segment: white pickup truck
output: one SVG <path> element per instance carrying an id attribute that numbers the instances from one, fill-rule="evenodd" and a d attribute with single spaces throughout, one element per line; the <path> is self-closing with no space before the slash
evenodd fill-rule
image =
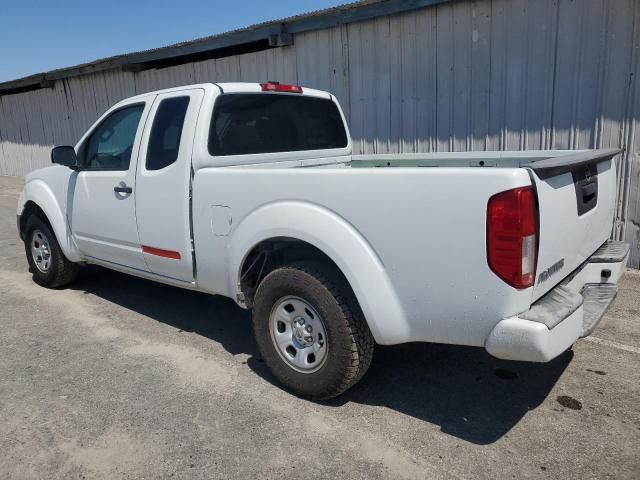
<path id="1" fill-rule="evenodd" d="M 90 263 L 176 286 L 231 297 L 241 308 L 252 308 L 254 333 L 261 355 L 277 379 L 287 388 L 308 398 L 325 399 L 339 395 L 359 380 L 369 366 L 375 343 L 386 345 L 418 341 L 477 346 L 502 359 L 547 362 L 592 331 L 613 298 L 630 250 L 627 244 L 610 240 L 616 194 L 615 150 L 354 155 L 345 119 L 335 96 L 322 91 L 271 82 L 261 84 L 239 83 L 201 84 L 143 94 L 120 102 L 99 118 L 74 147 L 56 147 L 51 153 L 54 166 L 29 173 L 18 205 L 18 227 L 35 282 L 56 288 L 73 280 L 81 263 Z"/>

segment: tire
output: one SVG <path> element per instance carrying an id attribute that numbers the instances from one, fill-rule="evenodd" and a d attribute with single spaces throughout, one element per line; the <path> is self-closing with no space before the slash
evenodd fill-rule
<path id="1" fill-rule="evenodd" d="M 278 381 L 287 389 L 304 397 L 315 400 L 327 400 L 342 394 L 360 380 L 367 370 L 372 360 L 375 342 L 352 292 L 346 281 L 340 274 L 321 264 L 301 263 L 278 268 L 267 275 L 260 284 L 254 297 L 253 324 L 255 337 L 262 358 Z M 306 330 L 310 326 L 315 327 L 308 337 L 301 338 L 298 334 L 307 335 Z M 303 327 L 299 325 L 300 320 L 307 320 Z"/>
<path id="2" fill-rule="evenodd" d="M 32 215 L 27 220 L 25 227 L 25 251 L 33 279 L 39 285 L 50 288 L 60 287 L 70 283 L 76 279 L 80 268 L 78 264 L 69 261 L 64 255 L 49 225 L 38 216 Z"/>

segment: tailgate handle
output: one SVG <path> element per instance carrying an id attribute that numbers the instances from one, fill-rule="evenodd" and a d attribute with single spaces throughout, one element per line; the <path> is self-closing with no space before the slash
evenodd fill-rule
<path id="1" fill-rule="evenodd" d="M 584 185 L 582 191 L 583 195 L 583 199 L 585 203 L 593 199 L 593 198 L 596 194 L 597 190 L 597 184 L 593 183 L 589 183 L 591 184 Z"/>

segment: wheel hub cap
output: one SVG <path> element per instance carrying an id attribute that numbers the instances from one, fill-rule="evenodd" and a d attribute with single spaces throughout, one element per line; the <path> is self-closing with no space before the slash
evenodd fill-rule
<path id="1" fill-rule="evenodd" d="M 271 339 L 279 354 L 293 369 L 303 373 L 311 373 L 318 370 L 323 364 L 326 358 L 327 349 L 326 338 L 326 332 L 323 320 L 313 307 L 303 299 L 291 296 L 280 299 L 275 305 L 270 316 L 270 325 Z"/>
<path id="2" fill-rule="evenodd" d="M 293 323 L 293 336 L 298 343 L 303 347 L 308 347 L 314 344 L 314 337 L 312 334 L 312 326 L 307 324 L 305 318 L 297 318 Z"/>

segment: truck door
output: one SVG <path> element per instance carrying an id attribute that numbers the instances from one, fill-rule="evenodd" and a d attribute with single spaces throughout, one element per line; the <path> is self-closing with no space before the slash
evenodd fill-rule
<path id="1" fill-rule="evenodd" d="M 204 93 L 203 89 L 189 89 L 158 95 L 152 107 L 143 137 L 137 176 L 136 210 L 138 231 L 144 257 L 150 271 L 156 274 L 191 283 L 194 279 L 194 267 L 192 254 L 190 211 L 191 160 L 193 143 L 197 119 Z"/>
<path id="2" fill-rule="evenodd" d="M 141 251 L 136 222 L 135 207 L 135 175 L 138 149 L 140 145 L 145 119 L 151 107 L 154 95 L 122 106 L 107 114 L 104 118 L 81 142 L 77 149 L 81 167 L 70 192 L 68 207 L 68 218 L 72 232 L 79 248 L 87 258 L 125 266 L 144 271 L 148 270 Z"/>

